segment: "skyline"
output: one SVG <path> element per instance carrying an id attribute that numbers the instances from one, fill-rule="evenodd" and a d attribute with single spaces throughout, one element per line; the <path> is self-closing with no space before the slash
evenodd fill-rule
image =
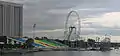
<path id="1" fill-rule="evenodd" d="M 106 33 L 109 34 L 109 33 L 111 34 L 113 39 L 120 40 L 120 38 L 116 39 L 116 37 L 120 37 L 120 7 L 118 7 L 120 1 L 118 0 L 87 0 L 56 0 L 34 0 L 36 1 L 30 0 L 2 0 L 4 1 L 8 1 L 18 3 L 24 4 L 24 36 L 32 36 L 32 25 L 35 24 L 36 24 L 36 36 L 44 36 L 44 33 L 46 37 L 46 34 L 50 36 L 57 37 L 63 36 L 64 23 L 66 19 L 67 14 L 72 10 L 74 10 L 78 12 L 80 16 L 82 25 L 82 30 L 81 35 L 99 35 L 105 35 Z"/>

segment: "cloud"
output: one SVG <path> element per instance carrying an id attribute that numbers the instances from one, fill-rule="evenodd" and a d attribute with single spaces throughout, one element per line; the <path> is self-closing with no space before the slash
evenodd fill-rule
<path id="1" fill-rule="evenodd" d="M 51 10 L 50 10 L 46 13 L 57 14 L 66 14 L 71 10 L 67 9 L 53 9 Z"/>
<path id="2" fill-rule="evenodd" d="M 36 30 L 35 33 L 40 33 L 45 32 L 49 33 L 47 32 L 57 32 L 62 31 L 63 33 L 64 29 L 55 29 L 53 30 Z M 34 31 L 30 32 L 27 33 L 33 33 Z"/>
<path id="3" fill-rule="evenodd" d="M 83 11 L 105 11 L 110 9 L 102 8 L 87 8 L 79 9 L 79 8 L 75 11 L 80 11 L 78 10 Z"/>
<path id="4" fill-rule="evenodd" d="M 91 23 L 98 24 L 104 27 L 114 28 L 119 27 L 120 27 L 120 18 L 119 20 L 120 16 L 120 12 L 109 12 L 111 13 L 106 13 L 99 17 L 91 18 L 87 18 L 86 21 L 83 22 L 86 22 Z"/>

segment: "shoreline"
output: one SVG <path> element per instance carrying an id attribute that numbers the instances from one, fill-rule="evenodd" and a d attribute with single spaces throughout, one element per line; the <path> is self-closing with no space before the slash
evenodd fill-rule
<path id="1" fill-rule="evenodd" d="M 3 54 L 14 53 L 18 53 L 22 54 L 25 53 L 38 52 L 51 51 L 102 51 L 98 49 L 91 50 L 89 49 L 80 49 L 74 48 L 70 48 L 64 49 L 66 48 L 59 48 L 61 49 L 57 48 L 59 49 L 46 48 L 43 49 L 41 48 L 37 49 L 22 49 L 10 50 L 0 50 L 0 53 Z M 107 51 L 111 51 L 109 50 L 104 50 Z"/>

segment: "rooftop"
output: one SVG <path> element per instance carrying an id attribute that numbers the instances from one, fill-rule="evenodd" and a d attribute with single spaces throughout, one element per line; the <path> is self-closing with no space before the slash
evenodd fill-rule
<path id="1" fill-rule="evenodd" d="M 0 4 L 6 5 L 17 6 L 23 6 L 23 4 L 14 3 L 12 2 L 0 1 Z"/>

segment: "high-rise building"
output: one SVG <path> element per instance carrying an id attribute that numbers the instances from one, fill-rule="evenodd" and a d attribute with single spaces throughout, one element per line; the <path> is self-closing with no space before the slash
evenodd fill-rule
<path id="1" fill-rule="evenodd" d="M 8 36 L 12 37 L 17 36 L 22 36 L 23 34 L 23 5 L 22 4 L 18 4 L 9 2 L 0 1 L 0 36 Z"/>

